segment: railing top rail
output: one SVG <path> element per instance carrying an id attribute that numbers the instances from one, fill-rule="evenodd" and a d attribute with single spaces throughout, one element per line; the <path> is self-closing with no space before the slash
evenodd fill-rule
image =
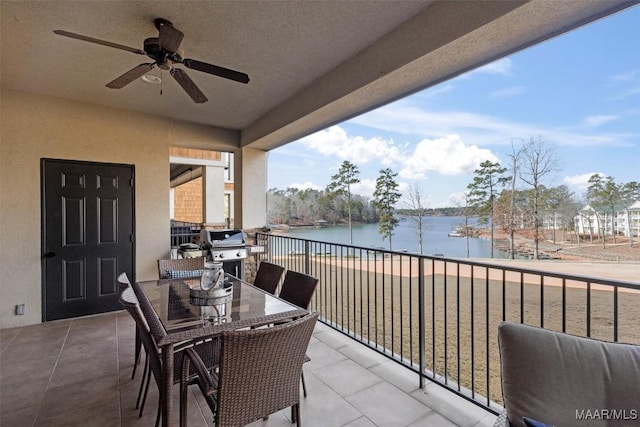
<path id="1" fill-rule="evenodd" d="M 440 262 L 447 262 L 456 263 L 473 267 L 479 267 L 518 273 L 536 275 L 589 283 L 608 286 L 626 288 L 636 290 L 640 290 L 640 282 L 634 282 L 608 279 L 604 278 L 567 274 L 536 269 L 499 265 L 494 263 L 471 260 L 459 258 L 452 258 L 443 256 L 429 255 L 389 250 L 378 248 L 358 246 L 339 243 L 320 241 L 268 233 L 257 232 L 257 235 L 261 235 L 278 238 L 329 245 L 373 252 L 377 253 L 424 259 Z M 640 276 L 640 265 L 639 267 L 639 278 Z"/>

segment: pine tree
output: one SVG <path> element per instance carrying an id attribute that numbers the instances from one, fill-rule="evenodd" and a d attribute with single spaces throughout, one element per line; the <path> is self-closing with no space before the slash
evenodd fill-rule
<path id="1" fill-rule="evenodd" d="M 360 182 L 359 175 L 359 170 L 357 166 L 348 161 L 344 161 L 341 165 L 338 173 L 332 176 L 330 184 L 327 187 L 327 192 L 340 195 L 346 195 L 347 201 L 348 220 L 350 240 L 350 245 L 353 245 L 352 218 L 352 200 L 351 185 L 355 184 Z"/>
<path id="2" fill-rule="evenodd" d="M 475 213 L 479 216 L 480 222 L 484 224 L 489 223 L 491 232 L 491 258 L 494 258 L 494 207 L 496 198 L 498 194 L 498 187 L 503 185 L 510 180 L 502 175 L 506 173 L 507 169 L 500 166 L 500 164 L 486 160 L 480 164 L 480 168 L 474 171 L 475 175 L 473 182 L 466 186 L 469 190 L 468 200 Z"/>
<path id="3" fill-rule="evenodd" d="M 376 188 L 373 194 L 374 200 L 374 204 L 379 214 L 379 232 L 383 239 L 389 239 L 389 249 L 392 250 L 392 241 L 393 231 L 399 223 L 399 221 L 395 214 L 395 204 L 399 201 L 401 194 L 398 190 L 398 185 L 395 181 L 396 174 L 389 168 L 380 170 L 380 175 L 376 181 Z"/>

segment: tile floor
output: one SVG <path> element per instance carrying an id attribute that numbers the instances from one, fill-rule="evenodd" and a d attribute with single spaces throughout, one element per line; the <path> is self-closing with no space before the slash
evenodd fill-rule
<path id="1" fill-rule="evenodd" d="M 0 426 L 154 426 L 158 389 L 152 384 L 143 418 L 138 418 L 135 403 L 141 373 L 130 379 L 133 362 L 134 323 L 125 311 L 24 327 L 0 330 Z M 420 390 L 415 374 L 360 344 L 318 323 L 307 352 L 312 360 L 305 364 L 305 376 L 309 397 L 302 400 L 301 416 L 304 427 L 432 426 L 491 427 L 495 416 L 434 384 Z M 210 411 L 194 386 L 189 403 L 189 426 L 213 425 Z M 253 423 L 253 427 L 290 426 L 290 411 L 284 410 L 266 420 Z"/>

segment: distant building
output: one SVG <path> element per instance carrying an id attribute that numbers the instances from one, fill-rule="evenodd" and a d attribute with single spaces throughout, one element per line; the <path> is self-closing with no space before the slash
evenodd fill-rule
<path id="1" fill-rule="evenodd" d="M 575 217 L 575 226 L 576 232 L 580 235 L 600 236 L 602 234 L 606 236 L 615 234 L 617 235 L 637 237 L 640 236 L 640 201 L 636 201 L 631 205 L 627 207 L 620 207 L 614 212 L 597 212 L 594 208 L 589 205 L 584 206 Z"/>

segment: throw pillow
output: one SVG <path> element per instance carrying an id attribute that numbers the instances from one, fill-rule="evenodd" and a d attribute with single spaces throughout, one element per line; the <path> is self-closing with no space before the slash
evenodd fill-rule
<path id="1" fill-rule="evenodd" d="M 554 427 L 552 426 L 533 419 L 527 417 L 523 417 L 524 424 L 528 427 Z"/>
<path id="2" fill-rule="evenodd" d="M 193 278 L 202 276 L 203 270 L 167 270 L 166 273 L 167 278 L 171 279 L 180 278 Z"/>

